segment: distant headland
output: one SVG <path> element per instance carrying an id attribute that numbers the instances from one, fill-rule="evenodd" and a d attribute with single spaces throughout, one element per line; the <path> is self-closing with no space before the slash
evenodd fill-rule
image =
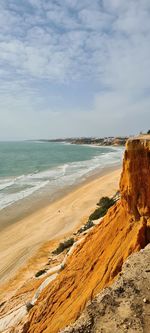
<path id="1" fill-rule="evenodd" d="M 73 137 L 67 138 L 49 139 L 41 139 L 38 141 L 47 142 L 64 142 L 72 144 L 81 144 L 92 145 L 105 146 L 109 146 L 113 145 L 118 146 L 124 146 L 128 138 L 129 137 L 115 137 L 109 136 L 111 137 L 105 137 L 101 138 L 97 137 Z"/>

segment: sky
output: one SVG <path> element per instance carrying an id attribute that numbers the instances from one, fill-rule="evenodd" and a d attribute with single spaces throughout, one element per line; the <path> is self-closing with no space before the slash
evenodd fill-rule
<path id="1" fill-rule="evenodd" d="M 103 137 L 104 136 L 131 135 L 146 131 L 150 128 L 150 0 L 41 0 L 0 0 L 0 140 L 15 140 L 85 136 Z"/>

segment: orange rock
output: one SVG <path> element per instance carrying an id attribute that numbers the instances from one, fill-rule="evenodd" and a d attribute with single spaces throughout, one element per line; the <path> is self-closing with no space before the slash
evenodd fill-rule
<path id="1" fill-rule="evenodd" d="M 148 218 L 150 215 L 150 138 L 144 139 L 137 138 L 128 140 L 125 153 L 123 167 L 122 178 L 121 176 L 120 186 L 122 202 L 125 207 L 134 218 L 138 220 L 140 216 L 144 216 Z"/>
<path id="2" fill-rule="evenodd" d="M 28 322 L 24 327 L 24 332 L 35 333 L 43 332 L 46 333 L 55 333 L 77 319 L 84 308 L 88 300 L 93 298 L 99 291 L 112 283 L 120 271 L 123 263 L 131 253 L 138 251 L 146 245 L 147 241 L 147 220 L 150 216 L 150 140 L 134 139 L 128 141 L 123 164 L 123 171 L 120 182 L 121 200 L 112 207 L 99 225 L 94 228 L 78 246 L 68 260 L 67 265 L 55 281 L 46 287 L 41 294 L 37 302 L 30 313 Z"/>

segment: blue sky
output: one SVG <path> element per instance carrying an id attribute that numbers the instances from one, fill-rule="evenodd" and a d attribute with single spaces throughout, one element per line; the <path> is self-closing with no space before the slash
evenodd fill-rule
<path id="1" fill-rule="evenodd" d="M 150 125 L 150 0 L 142 0 L 62 0 L 0 0 L 0 140 L 38 138 L 48 138 L 74 136 L 98 136 L 134 134 L 149 129 Z"/>

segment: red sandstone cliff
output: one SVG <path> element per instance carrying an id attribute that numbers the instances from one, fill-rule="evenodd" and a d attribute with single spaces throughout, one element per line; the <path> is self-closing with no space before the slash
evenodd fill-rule
<path id="1" fill-rule="evenodd" d="M 123 170 L 120 182 L 121 200 L 109 210 L 107 214 L 99 225 L 95 227 L 77 247 L 69 258 L 66 266 L 56 279 L 44 289 L 34 307 L 30 310 L 28 322 L 24 326 L 23 332 L 36 333 L 42 332 L 49 333 L 55 333 L 77 319 L 84 308 L 87 301 L 95 296 L 99 291 L 112 283 L 119 273 L 126 258 L 133 252 L 138 251 L 148 243 L 149 238 L 148 229 L 148 225 L 150 217 L 150 139 L 138 138 L 127 141 L 123 165 Z"/>

